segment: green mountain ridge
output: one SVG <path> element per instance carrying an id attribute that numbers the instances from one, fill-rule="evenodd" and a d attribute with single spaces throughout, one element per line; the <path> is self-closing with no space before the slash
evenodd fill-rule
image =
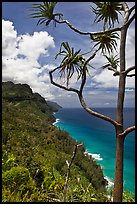
<path id="1" fill-rule="evenodd" d="M 55 120 L 53 112 L 58 110 L 59 106 L 53 102 L 47 103 L 41 95 L 37 93 L 33 93 L 30 87 L 26 84 L 15 84 L 12 82 L 3 82 L 2 85 L 2 192 L 3 190 L 2 198 L 3 202 L 51 202 L 55 200 L 63 201 L 63 192 L 67 171 L 67 167 L 66 160 L 70 161 L 73 153 L 76 142 L 67 132 L 63 131 L 52 125 Z M 84 155 L 85 149 L 83 146 L 78 148 L 76 156 L 71 166 L 70 175 L 67 192 L 67 202 L 82 202 L 105 201 L 107 200 L 106 191 L 106 186 L 107 182 L 104 178 L 101 168 L 92 157 L 87 157 Z"/>

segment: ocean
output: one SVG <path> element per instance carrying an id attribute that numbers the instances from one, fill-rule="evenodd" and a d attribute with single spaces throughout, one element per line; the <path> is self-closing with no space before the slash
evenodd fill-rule
<path id="1" fill-rule="evenodd" d="M 114 180 L 115 156 L 115 149 L 116 145 L 115 132 L 113 125 L 108 122 L 90 115 L 90 114 L 86 112 L 83 108 L 61 108 L 58 112 L 54 113 L 56 120 L 53 124 L 61 129 L 66 130 L 71 136 L 73 138 L 77 141 L 84 144 L 86 151 L 95 159 L 97 163 L 101 165 L 105 177 L 109 182 L 108 187 L 112 187 Z M 135 194 L 135 130 L 128 135 L 125 140 L 124 153 L 124 189 L 129 191 Z M 126 128 L 135 123 L 135 108 L 124 108 L 124 127 Z M 94 110 L 101 113 L 111 117 L 115 120 L 115 108 L 95 108 Z"/>

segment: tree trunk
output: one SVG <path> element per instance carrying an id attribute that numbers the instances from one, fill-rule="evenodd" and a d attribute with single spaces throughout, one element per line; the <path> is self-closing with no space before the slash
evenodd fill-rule
<path id="1" fill-rule="evenodd" d="M 115 170 L 115 174 L 114 191 L 113 202 L 122 202 L 123 186 L 123 168 L 124 164 L 123 166 L 124 160 L 124 141 L 125 137 L 121 136 L 120 137 L 118 132 L 117 131 L 116 142 L 116 155 Z"/>
<path id="2" fill-rule="evenodd" d="M 124 164 L 123 166 L 124 160 L 123 162 L 124 158 L 124 137 L 122 136 L 118 136 L 117 134 L 116 141 L 116 157 L 115 174 L 114 191 L 113 203 L 114 202 L 122 202 L 123 186 L 123 168 Z"/>
<path id="3" fill-rule="evenodd" d="M 123 169 L 124 151 L 124 136 L 120 136 L 119 134 L 123 132 L 123 112 L 125 93 L 126 75 L 124 74 L 126 66 L 125 51 L 126 42 L 127 30 L 127 26 L 123 26 L 121 30 L 120 49 L 120 68 L 119 85 L 118 90 L 117 109 L 116 120 L 120 125 L 120 127 L 116 127 L 116 156 L 115 171 L 114 190 L 114 194 L 113 201 L 116 202 L 122 202 L 123 186 Z M 129 11 L 128 7 L 126 3 L 123 3 L 124 13 L 125 11 L 124 18 L 124 23 L 125 25 L 128 20 L 129 16 Z"/>

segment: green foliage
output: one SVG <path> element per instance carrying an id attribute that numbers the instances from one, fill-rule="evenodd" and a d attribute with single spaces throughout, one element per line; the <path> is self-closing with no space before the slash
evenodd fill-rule
<path id="1" fill-rule="evenodd" d="M 99 46 L 98 49 L 99 51 L 100 49 L 103 54 L 107 52 L 108 50 L 109 55 L 111 51 L 112 53 L 114 48 L 116 51 L 117 47 L 117 39 L 119 39 L 119 37 L 118 33 L 115 32 L 111 33 L 113 32 L 109 32 L 101 34 L 96 34 L 94 39 L 93 42 L 97 43 L 94 46 L 94 47 Z"/>
<path id="2" fill-rule="evenodd" d="M 114 27 L 114 23 L 117 21 L 119 24 L 118 17 L 118 13 L 122 14 L 121 13 L 122 7 L 122 3 L 120 2 L 93 2 L 96 6 L 96 8 L 91 7 L 93 8 L 92 9 L 96 16 L 95 21 L 96 22 L 104 21 L 104 28 L 105 30 L 107 23 L 109 27 Z"/>
<path id="3" fill-rule="evenodd" d="M 29 191 L 29 192 L 33 192 L 33 191 L 35 188 L 35 184 L 31 177 L 30 178 L 29 170 L 27 168 L 19 166 L 15 167 L 13 167 L 9 170 L 5 171 L 2 175 L 2 182 L 3 186 L 10 190 L 11 192 L 20 191 L 24 194 L 25 193 Z"/>
<path id="4" fill-rule="evenodd" d="M 63 190 L 65 180 L 64 180 L 58 171 L 54 168 L 50 171 L 46 173 L 48 174 L 46 175 L 44 180 L 42 184 L 42 189 L 47 191 L 51 192 L 55 191 L 56 193 L 56 191 L 59 192 Z"/>
<path id="5" fill-rule="evenodd" d="M 107 202 L 108 200 L 107 194 L 105 193 L 100 193 L 96 191 L 93 187 L 91 183 L 88 184 L 87 181 L 82 179 L 83 180 L 78 181 L 77 179 L 75 182 L 76 183 L 70 183 L 70 184 L 67 191 L 67 200 L 65 201 L 70 202 Z M 62 198 L 60 194 L 60 196 L 60 200 L 63 201 L 63 195 Z"/>
<path id="6" fill-rule="evenodd" d="M 103 69 L 107 68 L 111 68 L 111 67 L 115 69 L 117 69 L 118 64 L 119 62 L 119 58 L 117 58 L 117 55 L 113 56 L 114 55 L 106 56 L 108 55 L 104 55 L 108 62 L 109 63 L 106 63 L 103 67 Z"/>
<path id="7" fill-rule="evenodd" d="M 49 201 L 51 202 L 55 199 L 63 201 L 63 190 L 67 169 L 66 160 L 70 160 L 74 149 L 75 141 L 67 132 L 59 130 L 58 128 L 52 125 L 53 119 L 51 110 L 43 99 L 39 94 L 33 94 L 28 86 L 21 85 L 17 86 L 12 83 L 6 82 L 2 84 L 3 88 L 2 113 L 2 138 L 3 136 L 2 145 L 2 176 L 3 202 L 45 202 Z M 105 183 L 101 182 L 104 180 L 102 171 L 93 159 L 86 158 L 84 154 L 85 149 L 84 147 L 80 147 L 71 168 L 70 175 L 68 195 L 68 199 L 75 200 L 75 194 L 77 194 L 77 199 L 81 200 L 82 194 L 78 195 L 80 190 L 76 188 L 74 192 L 73 189 L 77 183 L 78 176 L 84 189 L 91 183 L 91 191 L 95 191 L 97 195 L 101 192 L 105 192 Z M 25 91 L 28 96 L 29 100 L 25 100 Z M 17 98 L 16 95 L 20 95 L 22 98 Z M 45 111 L 42 111 L 43 106 L 45 106 Z M 21 95 L 23 91 L 24 90 L 23 96 Z M 72 191 L 74 195 L 72 195 Z"/>
<path id="8" fill-rule="evenodd" d="M 33 94 L 27 85 L 17 86 L 12 83 L 2 83 L 4 92 L 3 91 L 2 112 L 2 190 L 2 202 L 46 202 L 63 201 L 63 191 L 67 169 L 66 160 L 70 160 L 74 149 L 75 141 L 68 133 L 57 128 L 51 124 L 53 120 L 51 110 L 43 99 L 39 94 Z M 106 202 L 108 201 L 106 189 L 106 183 L 100 166 L 90 157 L 84 155 L 85 149 L 83 146 L 78 148 L 76 156 L 71 167 L 67 193 L 67 201 L 72 202 Z M 135 200 L 131 196 L 124 193 L 123 195 L 123 199 L 129 201 Z M 17 94 L 19 96 L 24 89 L 22 100 L 14 100 Z M 25 98 L 25 93 L 29 95 L 30 99 L 29 102 Z M 45 107 L 45 111 L 42 111 L 43 104 Z M 11 99 L 11 95 L 15 96 Z"/>
<path id="9" fill-rule="evenodd" d="M 44 2 L 40 4 L 34 4 L 31 6 L 31 10 L 34 12 L 31 14 L 30 15 L 31 18 L 39 18 L 38 23 L 37 21 L 37 25 L 39 25 L 45 23 L 45 26 L 48 26 L 52 20 L 54 22 L 54 26 L 56 26 L 55 17 L 58 17 L 60 19 L 64 16 L 60 13 L 58 13 L 54 14 L 54 12 L 57 2 Z"/>
<path id="10" fill-rule="evenodd" d="M 88 73 L 88 71 L 87 67 L 89 66 L 93 68 L 90 64 L 86 64 L 85 68 L 84 66 L 86 61 L 84 57 L 85 54 L 89 53 L 91 52 L 84 53 L 84 54 L 80 54 L 81 49 L 75 52 L 73 47 L 71 48 L 68 42 L 62 42 L 60 48 L 59 52 L 55 57 L 56 60 L 58 56 L 64 56 L 64 57 L 60 65 L 60 77 L 66 77 L 67 79 L 67 87 L 69 83 L 69 81 L 72 77 L 74 73 L 77 73 L 77 80 L 79 80 L 82 76 L 84 71 Z"/>
<path id="11" fill-rule="evenodd" d="M 2 158 L 2 170 L 3 172 L 9 170 L 16 165 L 15 160 L 16 159 L 13 154 L 8 153 L 7 151 L 3 151 Z"/>
<path id="12" fill-rule="evenodd" d="M 124 191 L 123 194 L 123 202 L 135 202 L 135 198 L 133 194 L 132 193 L 128 191 Z"/>
<path id="13" fill-rule="evenodd" d="M 68 43 L 69 42 L 63 42 L 60 47 L 59 53 L 56 55 L 55 59 L 60 55 L 64 56 L 64 57 L 60 65 L 60 73 L 61 73 L 60 77 L 67 76 L 67 86 L 68 84 L 70 79 L 73 75 L 76 70 L 78 76 L 77 79 L 77 80 L 80 79 L 81 75 L 82 75 L 82 71 L 81 67 L 85 61 L 85 60 L 82 54 L 79 54 L 81 50 L 79 50 L 75 52 L 74 53 L 74 48 L 71 48 Z"/>
<path id="14" fill-rule="evenodd" d="M 126 190 L 124 190 L 122 196 L 122 202 L 135 202 L 135 195 L 133 193 Z M 113 191 L 113 190 L 111 187 L 109 190 L 108 188 L 108 193 L 109 197 L 111 197 L 112 198 L 114 194 Z M 112 200 L 112 199 L 111 198 L 111 200 Z"/>

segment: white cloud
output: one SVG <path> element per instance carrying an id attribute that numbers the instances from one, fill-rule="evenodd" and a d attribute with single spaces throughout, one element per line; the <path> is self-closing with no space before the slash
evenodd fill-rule
<path id="1" fill-rule="evenodd" d="M 49 100 L 54 98 L 55 96 L 51 93 L 54 91 L 52 86 L 52 92 L 51 91 L 51 85 L 49 79 L 48 71 L 55 66 L 53 65 L 43 65 L 41 68 L 41 64 L 38 61 L 40 55 L 48 55 L 48 51 L 49 47 L 55 48 L 53 47 L 55 47 L 53 38 L 46 32 L 44 31 L 38 32 L 34 32 L 33 36 L 28 34 L 20 35 L 18 36 L 12 22 L 8 21 L 2 20 L 2 66 L 3 64 L 2 71 L 2 79 L 3 81 L 7 81 L 11 80 L 15 83 L 25 83 L 29 84 L 33 91 L 39 93 L 44 97 Z"/>
<path id="2" fill-rule="evenodd" d="M 99 74 L 94 76 L 93 79 L 97 84 L 96 87 L 101 88 L 117 88 L 118 86 L 118 77 L 114 77 L 112 72 L 106 69 L 104 70 Z"/>
<path id="3" fill-rule="evenodd" d="M 48 50 L 47 50 L 49 46 L 54 47 L 54 42 L 52 37 L 47 34 L 49 33 L 45 32 L 41 31 L 42 32 L 34 32 L 33 36 L 27 33 L 28 34 L 21 35 L 18 37 L 19 47 L 19 54 L 25 55 L 28 58 L 32 60 L 38 60 L 41 54 L 46 55 L 48 54 Z"/>
<path id="4" fill-rule="evenodd" d="M 25 83 L 29 84 L 33 91 L 40 93 L 44 97 L 49 100 L 55 100 L 62 105 L 70 107 L 73 106 L 78 106 L 79 102 L 76 94 L 65 91 L 54 86 L 50 82 L 48 72 L 56 66 L 52 64 L 47 64 L 41 65 L 39 59 L 41 56 L 48 57 L 49 53 L 49 48 L 55 48 L 54 40 L 48 33 L 44 31 L 38 32 L 34 32 L 33 35 L 27 34 L 18 35 L 16 30 L 12 22 L 8 21 L 2 20 L 2 63 L 3 67 L 2 76 L 3 81 L 7 81 L 10 80 L 16 83 Z M 95 106 L 100 106 L 103 104 L 110 106 L 108 103 L 115 105 L 117 96 L 116 92 L 111 91 L 118 87 L 118 76 L 114 77 L 112 71 L 104 70 L 100 72 L 101 68 L 106 62 L 104 56 L 103 58 L 98 52 L 96 56 L 91 62 L 91 66 L 92 65 L 98 70 L 90 69 L 91 77 L 89 77 L 87 83 L 88 91 L 85 91 L 85 95 L 87 99 L 87 103 L 92 104 Z M 130 27 L 127 36 L 126 55 L 127 67 L 134 65 L 135 61 L 135 29 L 132 27 Z M 135 77 L 128 77 L 126 84 L 126 100 L 130 102 L 131 96 L 134 100 L 134 91 L 130 91 L 135 89 Z M 76 79 L 76 75 L 73 76 L 70 86 L 75 88 L 79 88 L 79 83 L 75 83 Z M 84 43 L 82 40 L 83 44 L 79 44 L 85 49 L 88 49 L 88 46 L 83 46 Z M 111 93 L 104 92 L 108 89 Z M 75 41 L 76 45 L 78 44 L 78 41 Z M 96 88 L 92 93 L 92 89 Z M 127 96 L 130 94 L 130 97 Z"/>
<path id="5" fill-rule="evenodd" d="M 17 42 L 17 33 L 14 29 L 13 23 L 9 21 L 2 20 L 2 53 L 3 57 L 15 57 L 17 54 L 17 48 L 16 50 Z"/>
<path id="6" fill-rule="evenodd" d="M 101 88 L 117 88 L 118 86 L 118 77 L 114 77 L 112 71 L 104 70 L 103 71 L 98 74 L 98 72 L 93 78 L 95 83 L 97 83 L 96 87 Z M 134 27 L 130 27 L 128 30 L 127 34 L 126 45 L 126 69 L 130 67 L 131 66 L 135 65 L 135 29 Z M 97 55 L 95 59 L 95 63 L 97 67 L 98 68 L 105 64 L 106 63 L 105 58 L 101 57 L 102 56 Z M 127 77 L 126 84 L 126 88 L 135 88 L 135 77 Z M 118 47 L 120 46 L 120 42 L 118 40 Z M 135 72 L 133 71 L 129 73 L 132 74 Z M 117 54 L 116 52 L 114 55 Z M 91 84 L 92 86 L 92 83 Z"/>
<path id="7" fill-rule="evenodd" d="M 127 33 L 127 37 L 126 44 L 127 42 L 126 47 L 126 60 L 127 58 L 126 62 L 126 66 L 129 67 L 135 65 L 135 28 L 129 28 L 128 32 Z"/>

